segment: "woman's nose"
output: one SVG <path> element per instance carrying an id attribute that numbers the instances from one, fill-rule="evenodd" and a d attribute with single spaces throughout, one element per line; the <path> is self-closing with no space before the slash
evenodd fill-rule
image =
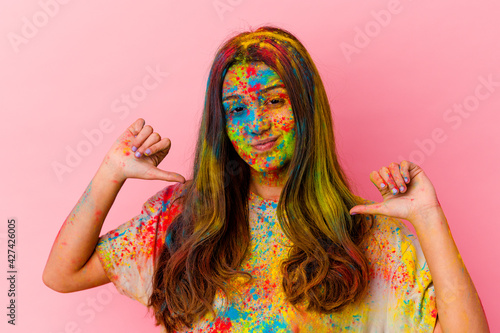
<path id="1" fill-rule="evenodd" d="M 247 125 L 249 132 L 253 134 L 260 134 L 264 132 L 270 128 L 270 122 L 265 111 L 260 107 L 252 107 L 249 111 L 249 117 Z"/>

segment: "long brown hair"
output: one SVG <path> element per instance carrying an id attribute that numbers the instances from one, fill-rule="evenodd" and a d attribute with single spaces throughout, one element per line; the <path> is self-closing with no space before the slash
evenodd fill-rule
<path id="1" fill-rule="evenodd" d="M 361 202 L 352 192 L 337 158 L 331 113 L 326 93 L 318 72 L 310 56 L 300 41 L 287 31 L 272 27 L 261 27 L 255 31 L 238 34 L 223 44 L 216 55 L 209 75 L 204 108 L 197 144 L 194 165 L 193 180 L 186 184 L 185 192 L 181 199 L 183 208 L 167 230 L 165 244 L 156 262 L 152 293 L 148 303 L 154 310 L 157 323 L 165 326 L 168 332 L 191 326 L 209 312 L 214 313 L 212 304 L 218 289 L 228 298 L 229 280 L 238 275 L 251 279 L 250 274 L 241 270 L 240 266 L 248 252 L 250 237 L 248 214 L 249 166 L 238 156 L 225 131 L 225 114 L 222 104 L 222 87 L 225 74 L 229 67 L 242 61 L 263 62 L 281 77 L 289 94 L 295 121 L 296 143 L 294 154 L 288 168 L 288 177 L 281 194 L 277 208 L 277 217 L 285 234 L 293 243 L 287 259 L 282 263 L 283 287 L 287 301 L 294 305 L 304 305 L 306 310 L 327 313 L 338 311 L 364 294 L 368 285 L 368 265 L 360 244 L 368 227 L 363 215 L 350 216 L 349 209 Z"/>

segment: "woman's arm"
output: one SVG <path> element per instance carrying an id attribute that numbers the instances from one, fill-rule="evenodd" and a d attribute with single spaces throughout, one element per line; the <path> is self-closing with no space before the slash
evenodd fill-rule
<path id="1" fill-rule="evenodd" d="M 459 253 L 450 231 L 447 220 L 441 207 L 439 206 L 432 209 L 427 210 L 410 222 L 415 226 L 415 230 L 430 270 L 435 289 L 439 321 L 442 331 L 447 332 L 489 332 L 487 321 L 477 292 Z"/>
<path id="2" fill-rule="evenodd" d="M 109 281 L 94 251 L 104 220 L 125 180 L 116 176 L 106 163 L 102 163 L 99 169 L 76 205 L 63 224 L 55 240 L 43 274 L 43 281 L 50 288 L 60 292 L 69 292 L 81 290 L 101 285 Z"/>
<path id="3" fill-rule="evenodd" d="M 403 160 L 400 165 L 392 162 L 388 167 L 382 167 L 378 172 L 374 171 L 370 174 L 370 179 L 377 187 L 384 198 L 384 202 L 368 205 L 360 205 L 352 208 L 350 213 L 373 214 L 379 214 L 407 220 L 414 226 L 421 247 L 429 267 L 434 286 L 439 320 L 435 327 L 436 331 L 453 332 L 489 332 L 487 320 L 476 290 L 458 251 L 453 239 L 446 219 L 433 186 L 429 179 L 420 167 L 409 161 Z"/>
<path id="4" fill-rule="evenodd" d="M 160 134 L 153 132 L 151 125 L 144 126 L 145 121 L 139 118 L 115 141 L 88 187 L 62 226 L 56 238 L 43 273 L 43 281 L 49 287 L 60 292 L 72 292 L 97 286 L 109 282 L 95 251 L 103 223 L 119 191 L 127 178 L 150 179 L 156 179 L 174 182 L 185 182 L 184 177 L 178 174 L 158 169 L 158 165 L 168 153 L 170 146 L 169 138 L 161 139 Z"/>

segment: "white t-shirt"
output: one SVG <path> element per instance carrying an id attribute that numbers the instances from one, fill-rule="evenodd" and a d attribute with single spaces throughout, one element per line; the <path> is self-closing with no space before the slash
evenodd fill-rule
<path id="1" fill-rule="evenodd" d="M 367 294 L 357 302 L 350 304 L 340 312 L 329 314 L 322 314 L 300 311 L 286 302 L 281 284 L 280 262 L 287 257 L 290 241 L 283 233 L 276 216 L 277 201 L 267 200 L 249 192 L 249 221 L 251 233 L 250 253 L 241 268 L 254 276 L 252 284 L 243 284 L 235 280 L 233 285 L 238 285 L 238 292 L 233 295 L 233 303 L 228 305 L 218 293 L 213 304 L 219 315 L 214 319 L 208 314 L 192 328 L 180 332 L 316 332 L 433 332 L 437 315 L 435 293 L 431 276 L 418 240 L 401 220 L 378 215 L 373 215 L 373 225 L 362 244 L 369 263 L 369 289 Z M 141 214 L 102 236 L 97 247 L 98 255 L 109 279 L 114 283 L 119 292 L 146 305 L 152 289 L 153 265 L 153 248 L 156 240 L 156 257 L 158 256 L 164 241 L 166 229 L 172 220 L 181 210 L 179 203 L 172 200 L 182 189 L 182 183 L 166 187 L 153 196 L 144 204 Z M 368 204 L 374 201 L 362 199 Z"/>

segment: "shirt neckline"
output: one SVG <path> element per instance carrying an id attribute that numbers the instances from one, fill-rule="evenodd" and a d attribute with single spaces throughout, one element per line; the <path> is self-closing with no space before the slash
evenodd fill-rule
<path id="1" fill-rule="evenodd" d="M 249 198 L 252 202 L 254 200 L 259 202 L 272 203 L 278 203 L 279 201 L 279 199 L 273 200 L 275 199 L 266 199 L 253 192 L 250 189 L 249 191 Z"/>

